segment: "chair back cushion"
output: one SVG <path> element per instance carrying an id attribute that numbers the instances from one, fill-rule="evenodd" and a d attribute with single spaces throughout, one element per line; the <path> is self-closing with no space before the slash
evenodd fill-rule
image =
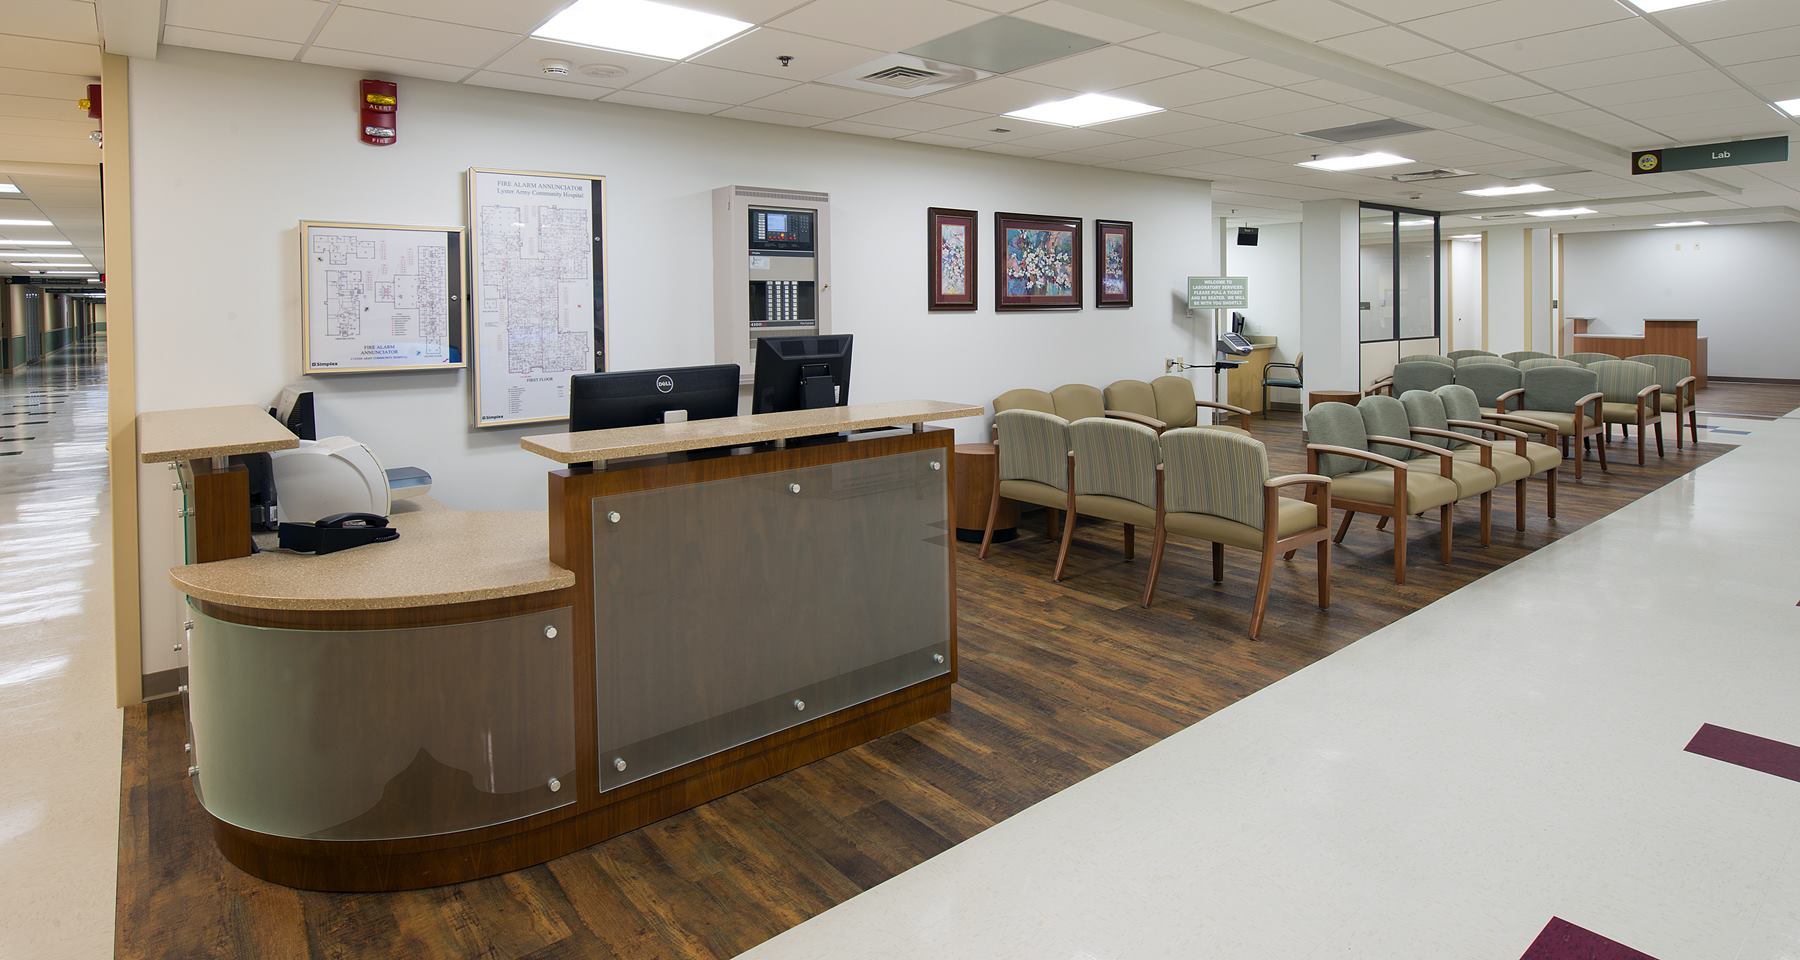
<path id="1" fill-rule="evenodd" d="M 1072 423 L 1076 420 L 1093 417 L 1104 417 L 1105 405 L 1102 392 L 1099 388 L 1085 384 L 1067 384 L 1054 389 L 1051 393 L 1057 415 Z"/>
<path id="2" fill-rule="evenodd" d="M 1455 364 L 1459 369 L 1467 366 L 1480 365 L 1496 365 L 1512 367 L 1516 367 L 1515 362 L 1502 357 L 1489 355 L 1478 355 L 1458 359 Z"/>
<path id="3" fill-rule="evenodd" d="M 1626 359 L 1648 364 L 1655 369 L 1654 381 L 1662 386 L 1665 395 L 1672 395 L 1681 380 L 1692 375 L 1692 365 L 1687 358 L 1671 355 L 1638 355 Z"/>
<path id="4" fill-rule="evenodd" d="M 1402 362 L 1396 365 L 1393 372 L 1393 393 L 1397 396 L 1412 390 L 1422 390 L 1429 391 L 1454 382 L 1456 373 L 1454 368 L 1446 364 Z"/>
<path id="5" fill-rule="evenodd" d="M 1105 409 L 1122 411 L 1159 419 L 1155 395 L 1150 384 L 1139 380 L 1119 380 L 1106 387 L 1103 396 Z"/>
<path id="6" fill-rule="evenodd" d="M 1410 424 L 1405 406 L 1395 397 L 1375 395 L 1364 397 L 1356 406 L 1362 418 L 1366 435 L 1371 438 L 1378 436 L 1389 436 L 1401 439 L 1410 439 Z M 1416 455 L 1412 449 L 1370 441 L 1369 450 L 1374 453 L 1400 460 L 1408 460 Z"/>
<path id="7" fill-rule="evenodd" d="M 1470 388 L 1476 396 L 1481 407 L 1496 408 L 1498 395 L 1519 388 L 1522 384 L 1522 372 L 1510 364 L 1502 363 L 1480 363 L 1461 365 L 1456 369 L 1455 383 Z"/>
<path id="8" fill-rule="evenodd" d="M 1442 399 L 1433 392 L 1425 390 L 1412 390 L 1400 395 L 1400 401 L 1412 426 L 1447 431 L 1449 427 L 1447 413 Z M 1419 436 L 1411 438 L 1424 443 L 1447 448 L 1451 446 L 1451 442 L 1442 438 L 1427 436 Z"/>
<path id="9" fill-rule="evenodd" d="M 1366 452 L 1369 448 L 1362 418 L 1356 407 L 1338 402 L 1325 402 L 1312 407 L 1304 414 L 1308 443 L 1339 446 Z M 1323 453 L 1319 459 L 1319 471 L 1326 476 L 1335 477 L 1363 471 L 1371 468 L 1369 461 Z"/>
<path id="10" fill-rule="evenodd" d="M 1418 362 L 1454 367 L 1457 362 L 1447 357 L 1431 354 L 1418 354 L 1400 357 L 1395 366 L 1403 364 Z"/>
<path id="11" fill-rule="evenodd" d="M 1493 357 L 1498 355 L 1491 352 L 1483 350 L 1454 350 L 1447 353 L 1446 357 L 1454 361 L 1470 357 L 1482 356 Z"/>
<path id="12" fill-rule="evenodd" d="M 1161 438 L 1165 475 L 1165 503 L 1167 511 L 1218 516 L 1262 530 L 1264 483 L 1270 476 L 1266 447 L 1259 441 L 1235 432 L 1194 428 L 1166 431 Z"/>
<path id="13" fill-rule="evenodd" d="M 1156 432 L 1149 427 L 1117 419 L 1089 418 L 1069 424 L 1070 438 L 1075 457 L 1076 495 L 1099 495 L 1123 498 L 1151 508 L 1155 507 L 1155 476 L 1160 454 Z"/>
<path id="14" fill-rule="evenodd" d="M 1525 360 L 1532 359 L 1550 358 L 1552 355 L 1544 352 L 1527 350 L 1504 353 L 1503 357 L 1515 363 L 1520 363 Z"/>
<path id="15" fill-rule="evenodd" d="M 1163 421 L 1168 428 L 1192 427 L 1198 425 L 1196 402 L 1197 398 L 1191 381 L 1184 376 L 1168 375 L 1154 379 L 1150 385 L 1154 394 L 1157 419 Z"/>
<path id="16" fill-rule="evenodd" d="M 1004 392 L 994 400 L 994 409 L 996 414 L 1010 410 L 1031 410 L 1051 414 L 1055 413 L 1054 401 L 1049 392 L 1028 388 L 1017 388 Z"/>
<path id="17" fill-rule="evenodd" d="M 1060 490 L 1067 490 L 1067 454 L 1070 449 L 1069 424 L 1057 415 L 1031 410 L 1013 409 L 1000 412 L 996 418 L 998 438 L 998 468 L 1000 480 L 1027 480 L 1047 485 Z"/>
<path id="18" fill-rule="evenodd" d="M 1551 357 L 1537 357 L 1520 360 L 1517 365 L 1521 371 L 1548 366 L 1582 366 L 1573 360 Z"/>
<path id="19" fill-rule="evenodd" d="M 1657 383 L 1655 367 L 1647 363 L 1623 360 L 1605 360 L 1591 363 L 1586 367 L 1598 376 L 1599 390 L 1605 394 L 1605 403 L 1635 404 L 1640 390 Z"/>
<path id="20" fill-rule="evenodd" d="M 1611 354 L 1596 352 L 1578 352 L 1565 354 L 1563 358 L 1584 366 L 1603 360 L 1616 360 L 1621 358 Z"/>
<path id="21" fill-rule="evenodd" d="M 1459 384 L 1452 384 L 1438 388 L 1434 391 L 1443 403 L 1444 411 L 1448 420 L 1482 421 L 1481 406 L 1474 391 L 1467 387 Z M 1459 432 L 1478 437 L 1486 436 L 1480 431 L 1465 427 L 1452 428 Z"/>
<path id="22" fill-rule="evenodd" d="M 1560 366 L 1544 366 L 1520 372 L 1525 393 L 1522 399 L 1524 409 L 1558 413 L 1573 410 L 1576 401 L 1586 395 L 1598 392 L 1599 376 L 1591 369 L 1573 365 Z"/>

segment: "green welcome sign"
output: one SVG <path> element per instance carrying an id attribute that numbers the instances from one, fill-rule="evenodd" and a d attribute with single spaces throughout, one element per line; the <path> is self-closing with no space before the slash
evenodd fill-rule
<path id="1" fill-rule="evenodd" d="M 1789 139 L 1785 136 L 1642 151 L 1633 152 L 1631 174 L 1638 175 L 1786 161 L 1789 157 Z"/>
<path id="2" fill-rule="evenodd" d="M 1247 277 L 1188 277 L 1188 306 L 1189 310 L 1202 309 L 1239 309 L 1247 307 Z"/>

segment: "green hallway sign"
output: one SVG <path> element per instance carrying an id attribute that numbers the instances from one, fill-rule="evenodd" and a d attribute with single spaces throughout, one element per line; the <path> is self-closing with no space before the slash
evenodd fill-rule
<path id="1" fill-rule="evenodd" d="M 1631 174 L 1636 175 L 1787 161 L 1789 157 L 1789 139 L 1784 136 L 1633 152 Z"/>

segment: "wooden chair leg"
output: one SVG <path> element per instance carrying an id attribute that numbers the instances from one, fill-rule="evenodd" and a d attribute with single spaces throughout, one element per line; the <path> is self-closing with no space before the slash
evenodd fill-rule
<path id="1" fill-rule="evenodd" d="M 1385 530 L 1388 523 L 1388 517 L 1384 516 L 1378 519 L 1377 528 L 1379 532 Z"/>
<path id="2" fill-rule="evenodd" d="M 1556 499 L 1558 479 L 1556 469 L 1552 469 L 1546 473 L 1547 487 L 1547 518 L 1554 519 L 1556 515 Z"/>
<path id="3" fill-rule="evenodd" d="M 1660 417 L 1653 424 L 1655 435 L 1655 442 L 1657 455 L 1661 458 L 1666 457 L 1664 445 L 1664 437 L 1663 426 Z"/>
<path id="4" fill-rule="evenodd" d="M 1144 607 L 1148 608 L 1151 604 L 1156 587 L 1160 572 L 1160 566 L 1166 541 L 1166 530 L 1163 524 L 1159 523 L 1154 527 L 1151 560 L 1142 602 Z"/>
<path id="5" fill-rule="evenodd" d="M 1076 514 L 1072 511 L 1064 511 L 1065 515 L 1062 519 L 1062 533 L 1061 544 L 1056 565 L 1053 576 L 1053 581 L 1058 582 L 1062 580 L 1076 522 Z"/>
<path id="6" fill-rule="evenodd" d="M 1061 528 L 1059 522 L 1061 510 L 1053 508 L 1046 508 L 1046 539 L 1055 539 L 1060 537 Z"/>
<path id="7" fill-rule="evenodd" d="M 1224 578 L 1224 545 L 1215 541 L 1212 545 L 1212 577 L 1214 582 L 1222 582 Z"/>
<path id="8" fill-rule="evenodd" d="M 1609 472 L 1607 452 L 1604 445 L 1599 445 L 1598 450 L 1600 465 L 1603 472 Z"/>
<path id="9" fill-rule="evenodd" d="M 1351 510 L 1346 510 L 1339 528 L 1333 540 L 1336 543 L 1341 543 L 1344 539 L 1350 526 L 1352 520 L 1355 515 L 1355 511 Z"/>
<path id="10" fill-rule="evenodd" d="M 1515 483 L 1515 529 L 1523 532 L 1526 528 L 1526 509 L 1528 477 L 1521 479 Z"/>
<path id="11" fill-rule="evenodd" d="M 1678 450 L 1684 449 L 1684 444 L 1683 415 L 1682 411 L 1678 407 L 1674 421 L 1676 426 L 1675 435 Z"/>
<path id="12" fill-rule="evenodd" d="M 1647 430 L 1644 423 L 1640 419 L 1639 426 L 1639 432 L 1637 436 L 1637 449 L 1638 465 L 1641 467 L 1645 465 L 1646 449 L 1646 440 Z"/>
<path id="13" fill-rule="evenodd" d="M 1480 494 L 1480 545 L 1484 547 L 1491 545 L 1491 521 L 1492 491 Z"/>
<path id="14" fill-rule="evenodd" d="M 1440 508 L 1440 563 L 1449 564 L 1452 558 L 1452 540 L 1454 523 L 1453 516 L 1453 504 L 1446 504 Z"/>
<path id="15" fill-rule="evenodd" d="M 1692 441 L 1696 444 L 1698 443 L 1697 426 L 1697 414 L 1693 409 L 1689 409 L 1688 414 L 1689 427 Z"/>
<path id="16" fill-rule="evenodd" d="M 1566 459 L 1570 456 L 1570 445 L 1569 438 L 1565 436 L 1559 438 L 1560 451 L 1563 458 Z"/>
<path id="17" fill-rule="evenodd" d="M 1257 587 L 1249 636 L 1253 640 L 1257 640 L 1266 613 L 1274 559 L 1273 552 L 1265 550 L 1261 556 Z"/>
<path id="18" fill-rule="evenodd" d="M 1125 560 L 1130 561 L 1135 558 L 1135 526 L 1131 524 L 1123 524 L 1123 543 Z"/>
<path id="19" fill-rule="evenodd" d="M 1395 584 L 1405 584 L 1406 536 L 1407 517 L 1403 511 L 1397 511 L 1395 515 L 1395 522 L 1393 526 L 1395 563 Z"/>
<path id="20" fill-rule="evenodd" d="M 1297 553 L 1297 550 L 1291 550 L 1284 553 L 1283 559 L 1287 561 L 1291 561 Z"/>
<path id="21" fill-rule="evenodd" d="M 996 492 L 990 499 L 990 509 L 988 513 L 981 545 L 978 555 L 978 559 L 984 560 L 988 557 L 991 546 L 996 521 L 999 498 Z"/>
<path id="22" fill-rule="evenodd" d="M 1319 601 L 1320 609 L 1328 609 L 1331 601 L 1330 576 L 1330 566 L 1331 544 L 1328 539 L 1320 539 L 1317 543 L 1317 559 L 1318 567 L 1317 574 Z"/>
<path id="23" fill-rule="evenodd" d="M 1575 475 L 1578 481 L 1582 478 L 1583 464 L 1585 460 L 1585 446 L 1586 442 L 1584 438 L 1581 447 L 1577 449 L 1579 455 L 1575 457 L 1574 461 L 1575 467 Z"/>

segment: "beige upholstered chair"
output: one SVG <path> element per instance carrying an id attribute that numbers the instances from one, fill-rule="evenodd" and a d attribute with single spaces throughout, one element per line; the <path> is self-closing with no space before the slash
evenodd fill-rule
<path id="1" fill-rule="evenodd" d="M 1498 355 L 1486 350 L 1470 349 L 1463 350 L 1453 350 L 1444 355 L 1452 361 L 1459 361 L 1465 358 L 1472 357 L 1494 357 Z"/>
<path id="2" fill-rule="evenodd" d="M 1544 356 L 1524 359 L 1517 362 L 1517 366 L 1521 371 L 1525 371 L 1547 366 L 1583 366 L 1572 360 L 1561 358 Z"/>
<path id="3" fill-rule="evenodd" d="M 1192 382 L 1185 377 L 1170 375 L 1148 382 L 1137 380 L 1119 380 L 1108 386 L 1104 393 L 1106 415 L 1143 424 L 1160 433 L 1164 430 L 1198 426 L 1212 426 L 1213 411 L 1221 411 L 1238 418 L 1238 428 L 1248 434 L 1250 411 L 1227 403 L 1199 400 L 1194 391 Z M 1197 412 L 1205 408 L 1208 413 L 1205 424 L 1201 422 Z"/>
<path id="4" fill-rule="evenodd" d="M 1546 517 L 1554 519 L 1556 514 L 1557 472 L 1563 457 L 1555 445 L 1542 443 L 1532 439 L 1533 434 L 1520 428 L 1515 417 L 1481 411 L 1475 392 L 1468 387 L 1456 384 L 1438 388 L 1435 392 L 1441 400 L 1451 429 L 1475 436 L 1484 436 L 1496 441 L 1495 451 L 1507 450 L 1529 462 L 1529 475 L 1543 475 L 1547 485 L 1546 502 Z M 1519 529 L 1523 529 L 1523 488 L 1519 492 L 1517 519 Z M 1473 450 L 1455 450 L 1456 457 L 1467 459 L 1475 455 Z"/>
<path id="5" fill-rule="evenodd" d="M 1461 494 L 1453 475 L 1453 456 L 1446 450 L 1435 450 L 1439 468 L 1437 473 L 1407 469 L 1407 462 L 1373 450 L 1359 408 L 1346 404 L 1330 402 L 1314 405 L 1306 414 L 1308 472 L 1331 478 L 1331 505 L 1346 512 L 1333 542 L 1341 543 L 1357 511 L 1391 518 L 1394 541 L 1394 582 L 1404 584 L 1408 518 L 1434 507 L 1440 507 L 1442 560 L 1449 562 L 1452 534 L 1451 507 Z"/>
<path id="6" fill-rule="evenodd" d="M 1626 359 L 1649 364 L 1655 368 L 1657 381 L 1663 388 L 1660 404 L 1661 411 L 1674 413 L 1676 417 L 1676 436 L 1678 448 L 1682 447 L 1682 427 L 1685 421 L 1693 442 L 1697 443 L 1697 417 L 1695 411 L 1697 381 L 1692 372 L 1692 365 L 1687 358 L 1670 355 L 1639 355 Z"/>
<path id="7" fill-rule="evenodd" d="M 1623 432 L 1627 425 L 1634 424 L 1638 427 L 1637 448 L 1638 465 L 1644 465 L 1646 453 L 1646 433 L 1654 428 L 1658 457 L 1664 456 L 1662 421 L 1660 403 L 1662 388 L 1656 380 L 1656 368 L 1646 363 L 1621 360 L 1608 360 L 1592 363 L 1587 368 L 1598 375 L 1600 391 L 1604 394 L 1601 410 L 1605 429 L 1604 442 L 1610 442 L 1612 424 L 1620 424 Z"/>
<path id="8" fill-rule="evenodd" d="M 1522 387 L 1518 393 L 1501 395 L 1499 411 L 1552 426 L 1565 453 L 1574 440 L 1575 472 L 1577 480 L 1581 479 L 1589 439 L 1601 434 L 1600 406 L 1605 394 L 1600 392 L 1598 375 L 1591 369 L 1574 366 L 1547 366 L 1521 372 Z M 1605 442 L 1596 442 L 1602 471 L 1608 470 Z M 1509 409 L 1506 405 L 1510 401 L 1516 401 L 1517 406 Z"/>
<path id="9" fill-rule="evenodd" d="M 1161 438 L 1163 469 L 1150 574 L 1143 601 L 1148 607 L 1154 592 L 1168 533 L 1211 541 L 1214 582 L 1223 580 L 1223 553 L 1226 546 L 1259 551 L 1262 557 L 1248 636 L 1256 640 L 1265 617 L 1275 555 L 1282 552 L 1290 559 L 1299 548 L 1317 543 L 1318 606 L 1330 607 L 1330 481 L 1324 476 L 1306 474 L 1271 477 L 1264 444 L 1236 432 L 1186 428 L 1167 431 Z M 1305 501 L 1279 496 L 1280 490 L 1295 486 L 1305 487 Z"/>
<path id="10" fill-rule="evenodd" d="M 1009 410 L 1022 409 L 1052 414 L 1056 414 L 1055 401 L 1049 392 L 1030 388 L 1016 388 L 1003 393 L 996 398 L 993 405 L 996 414 Z"/>
<path id="11" fill-rule="evenodd" d="M 995 442 L 998 455 L 988 517 L 979 555 L 985 561 L 990 550 L 1000 497 L 1045 507 L 1052 511 L 1066 511 L 1071 507 L 1073 466 L 1070 457 L 1070 424 L 1054 414 L 1027 408 L 1009 406 L 995 415 Z M 1053 578 L 1060 579 L 1062 563 L 1060 559 Z M 1064 529 L 1072 525 L 1066 517 Z"/>
<path id="12" fill-rule="evenodd" d="M 1595 362 L 1603 360 L 1616 360 L 1621 358 L 1611 354 L 1596 352 L 1577 352 L 1565 354 L 1562 358 L 1579 364 L 1583 366 L 1587 366 Z"/>
<path id="13" fill-rule="evenodd" d="M 1517 364 L 1521 364 L 1525 360 L 1535 359 L 1552 358 L 1553 355 L 1538 351 L 1522 350 L 1501 354 L 1504 358 Z"/>
<path id="14" fill-rule="evenodd" d="M 1135 552 L 1135 530 L 1138 525 L 1155 527 L 1162 500 L 1159 445 L 1156 431 L 1145 425 L 1109 418 L 1087 418 L 1069 424 L 1072 463 L 1070 495 L 1054 580 L 1061 580 L 1079 514 L 1123 523 L 1125 558 L 1131 560 Z M 1145 600 L 1147 605 L 1150 587 L 1147 582 Z"/>
<path id="15" fill-rule="evenodd" d="M 1085 384 L 1066 384 L 1056 388 L 1050 392 L 1055 408 L 1055 413 L 1071 424 L 1080 419 L 1105 417 L 1105 405 L 1102 392 L 1099 388 Z"/>

